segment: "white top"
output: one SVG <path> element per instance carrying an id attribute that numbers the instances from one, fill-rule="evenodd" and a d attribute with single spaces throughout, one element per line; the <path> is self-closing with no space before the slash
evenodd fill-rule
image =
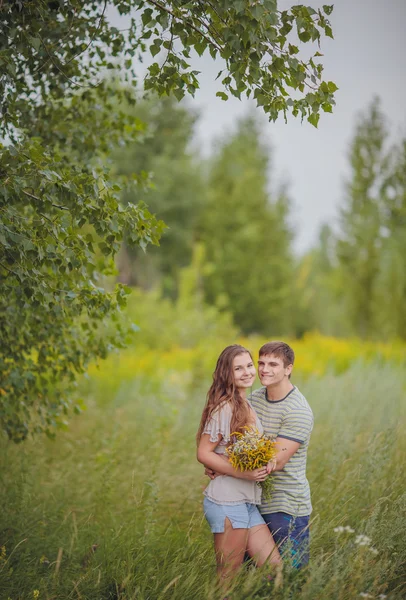
<path id="1" fill-rule="evenodd" d="M 226 475 L 221 475 L 210 481 L 204 493 L 208 499 L 218 504 L 231 505 L 244 503 L 261 504 L 261 487 L 254 481 L 245 480 Z M 222 438 L 215 450 L 216 454 L 224 454 L 226 447 L 230 441 L 231 433 L 230 429 L 232 413 L 232 409 L 229 403 L 224 403 L 215 411 L 207 422 L 202 433 L 210 435 L 210 441 L 215 443 L 218 439 L 218 434 L 222 434 Z M 255 426 L 263 434 L 263 427 L 255 412 L 256 421 Z"/>

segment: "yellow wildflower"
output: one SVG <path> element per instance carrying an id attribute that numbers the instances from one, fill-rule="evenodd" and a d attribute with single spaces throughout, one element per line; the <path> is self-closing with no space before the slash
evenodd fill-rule
<path id="1" fill-rule="evenodd" d="M 226 453 L 233 467 L 242 471 L 253 470 L 264 466 L 276 456 L 276 445 L 274 440 L 270 437 L 260 433 L 259 430 L 253 427 L 245 427 L 244 433 L 238 432 L 233 432 L 232 437 L 236 440 L 226 448 Z M 272 480 L 269 475 L 265 481 L 260 483 L 262 490 L 264 499 L 269 500 L 270 498 L 272 486 Z"/>

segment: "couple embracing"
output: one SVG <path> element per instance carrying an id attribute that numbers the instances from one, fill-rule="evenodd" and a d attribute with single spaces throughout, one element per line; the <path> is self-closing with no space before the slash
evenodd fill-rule
<path id="1" fill-rule="evenodd" d="M 250 351 L 239 345 L 227 346 L 219 356 L 197 435 L 197 459 L 204 465 L 211 480 L 205 491 L 204 512 L 213 534 L 218 576 L 224 586 L 235 575 L 247 554 L 259 567 L 268 563 L 275 575 L 275 586 L 281 580 L 282 556 L 290 556 L 294 567 L 299 568 L 307 564 L 309 557 L 309 516 L 312 510 L 306 471 L 307 450 L 313 425 L 313 413 L 305 398 L 290 379 L 295 357 L 292 348 L 284 342 L 268 342 L 259 350 L 258 374 L 263 387 L 247 396 L 257 374 Z M 276 437 L 276 458 L 265 466 L 252 471 L 238 471 L 228 461 L 225 450 L 232 441 L 232 432 L 241 432 L 247 427 L 254 427 L 267 435 Z M 261 487 L 256 484 L 263 481 L 270 473 L 273 479 L 272 497 L 269 501 L 261 500 Z"/>

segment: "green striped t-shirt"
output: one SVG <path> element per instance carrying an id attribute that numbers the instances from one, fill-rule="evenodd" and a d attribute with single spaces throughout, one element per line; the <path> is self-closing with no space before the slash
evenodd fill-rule
<path id="1" fill-rule="evenodd" d="M 314 420 L 312 411 L 307 401 L 298 389 L 294 387 L 285 398 L 277 401 L 268 400 L 265 386 L 251 394 L 250 400 L 264 428 L 264 432 L 269 435 L 299 442 L 300 446 L 281 471 L 274 472 L 272 476 L 274 481 L 274 487 L 270 501 L 261 503 L 260 512 L 264 514 L 278 512 L 283 512 L 296 516 L 308 516 L 312 510 L 309 484 L 306 477 L 306 468 L 307 450 Z"/>

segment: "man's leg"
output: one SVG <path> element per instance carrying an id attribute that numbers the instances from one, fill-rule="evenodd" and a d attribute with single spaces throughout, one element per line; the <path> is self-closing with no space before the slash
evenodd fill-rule
<path id="1" fill-rule="evenodd" d="M 309 532 L 309 516 L 301 517 L 295 517 L 286 513 L 280 512 L 275 513 L 265 514 L 262 515 L 269 528 L 280 551 L 283 559 L 284 554 L 291 557 L 293 567 L 299 569 L 304 566 L 309 562 L 309 543 L 310 539 Z"/>

